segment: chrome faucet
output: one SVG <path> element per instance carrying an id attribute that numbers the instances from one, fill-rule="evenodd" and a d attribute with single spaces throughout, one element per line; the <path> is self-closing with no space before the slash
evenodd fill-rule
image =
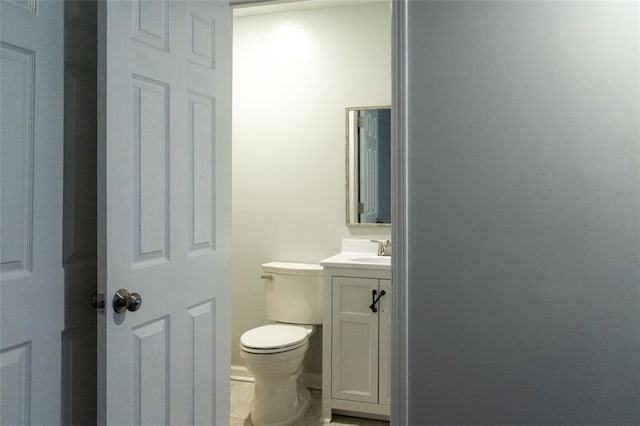
<path id="1" fill-rule="evenodd" d="M 382 240 L 372 240 L 370 241 L 378 244 L 378 248 L 377 255 L 380 256 L 391 256 L 392 252 L 391 241 L 389 240 L 384 241 Z"/>

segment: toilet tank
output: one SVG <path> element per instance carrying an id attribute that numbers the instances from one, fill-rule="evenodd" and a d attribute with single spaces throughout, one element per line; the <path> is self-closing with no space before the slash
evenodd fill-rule
<path id="1" fill-rule="evenodd" d="M 266 287 L 266 315 L 269 320 L 280 322 L 300 324 L 321 324 L 323 315 L 323 271 L 322 266 L 316 264 L 281 262 L 270 262 L 262 265 L 264 282 Z"/>

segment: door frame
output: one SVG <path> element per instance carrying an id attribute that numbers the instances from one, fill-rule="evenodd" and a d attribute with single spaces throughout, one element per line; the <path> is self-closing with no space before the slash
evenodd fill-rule
<path id="1" fill-rule="evenodd" d="M 392 137 L 391 173 L 392 177 L 392 234 L 393 238 L 392 279 L 394 290 L 392 312 L 392 368 L 391 415 L 392 424 L 400 425 L 407 424 L 408 416 L 408 326 L 409 322 L 408 301 L 408 257 L 407 234 L 408 219 L 407 196 L 407 80 L 407 0 L 392 0 L 392 117 L 391 121 Z"/>
<path id="2" fill-rule="evenodd" d="M 392 311 L 392 362 L 391 420 L 392 424 L 400 425 L 407 424 L 408 416 L 408 326 L 409 322 L 408 301 L 408 258 L 407 235 L 408 216 L 407 199 L 407 77 L 407 0 L 391 0 L 392 18 L 392 110 L 391 126 L 392 142 L 391 164 L 392 186 L 392 221 L 391 228 L 393 239 L 392 277 L 394 292 Z M 231 7 L 263 3 L 270 0 L 228 0 Z"/>

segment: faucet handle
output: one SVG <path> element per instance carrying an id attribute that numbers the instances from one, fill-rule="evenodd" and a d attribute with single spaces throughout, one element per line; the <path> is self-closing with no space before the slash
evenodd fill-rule
<path id="1" fill-rule="evenodd" d="M 377 254 L 379 256 L 391 256 L 392 249 L 391 248 L 391 241 L 389 240 L 383 241 L 385 240 L 375 240 L 373 239 L 369 241 L 379 244 L 378 245 L 378 249 Z"/>
<path id="2" fill-rule="evenodd" d="M 392 254 L 392 247 L 391 242 L 390 240 L 386 240 L 383 245 L 383 256 L 391 256 Z"/>

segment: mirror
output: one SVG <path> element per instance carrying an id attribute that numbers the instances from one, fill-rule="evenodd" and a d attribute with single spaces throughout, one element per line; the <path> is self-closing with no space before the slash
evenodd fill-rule
<path id="1" fill-rule="evenodd" d="M 373 107 L 354 107 L 346 109 L 346 183 L 347 205 L 346 209 L 347 225 L 389 226 L 391 221 L 391 106 L 375 106 Z"/>

